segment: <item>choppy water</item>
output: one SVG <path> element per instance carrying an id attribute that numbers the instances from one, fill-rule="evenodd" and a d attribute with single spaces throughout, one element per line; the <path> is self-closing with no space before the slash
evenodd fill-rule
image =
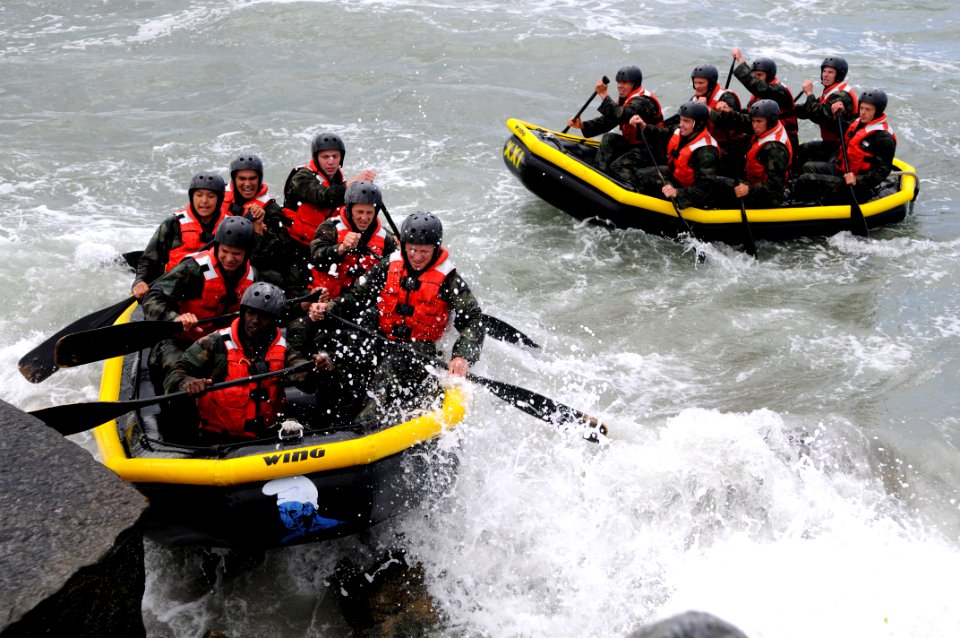
<path id="1" fill-rule="evenodd" d="M 277 191 L 291 166 L 303 163 L 313 134 L 331 128 L 347 139 L 346 171 L 375 168 L 395 218 L 423 207 L 442 215 L 455 260 L 488 311 L 522 327 L 545 345 L 541 353 L 489 341 L 479 372 L 542 392 L 607 420 L 613 428 L 608 444 L 592 447 L 505 406 L 478 390 L 468 422 L 446 441 L 461 457 L 459 481 L 439 503 L 374 532 L 373 540 L 403 533 L 411 555 L 422 562 L 451 636 L 622 635 L 637 625 L 688 609 L 708 610 L 738 625 L 752 637 L 960 635 L 953 574 L 960 572 L 960 525 L 957 393 L 960 323 L 960 188 L 953 171 L 960 156 L 958 6 L 948 0 L 768 2 L 568 2 L 260 1 L 76 2 L 35 0 L 0 5 L 0 299 L 0 381 L 3 398 L 26 409 L 96 398 L 99 366 L 61 372 L 41 385 L 29 385 L 16 371 L 17 358 L 63 325 L 126 294 L 132 277 L 113 263 L 121 252 L 142 248 L 160 218 L 183 205 L 188 177 L 201 169 L 222 170 L 239 152 L 258 152 L 267 164 L 266 179 Z M 695 265 L 691 247 L 633 232 L 585 227 L 530 195 L 504 170 L 500 153 L 510 115 L 558 128 L 581 105 L 598 77 L 633 62 L 645 69 L 645 83 L 672 109 L 689 96 L 689 69 L 709 61 L 726 73 L 732 46 L 780 61 L 780 76 L 796 93 L 826 54 L 846 54 L 854 85 L 886 88 L 901 156 L 921 172 L 921 194 L 913 217 L 862 242 L 846 234 L 816 241 L 761 245 L 759 262 L 723 246 L 706 246 L 707 262 Z M 193 636 L 212 626 L 236 635 L 339 635 L 345 630 L 323 583 L 339 560 L 356 552 L 364 538 L 269 553 L 264 564 L 200 598 L 181 583 L 192 568 L 166 549 L 149 547 L 145 614 L 151 636 Z"/>

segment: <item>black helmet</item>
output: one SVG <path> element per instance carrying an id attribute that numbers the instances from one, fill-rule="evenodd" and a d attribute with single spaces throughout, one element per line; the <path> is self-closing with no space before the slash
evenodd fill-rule
<path id="1" fill-rule="evenodd" d="M 381 194 L 379 189 L 374 183 L 363 180 L 359 180 L 352 183 L 347 187 L 344 198 L 345 203 L 349 206 L 356 203 L 367 204 L 372 204 L 378 208 L 381 203 Z"/>
<path id="2" fill-rule="evenodd" d="M 203 189 L 214 191 L 217 195 L 217 210 L 219 211 L 224 199 L 225 189 L 225 183 L 222 177 L 215 173 L 202 172 L 193 176 L 189 184 L 188 193 L 189 202 L 192 207 L 194 191 Z"/>
<path id="3" fill-rule="evenodd" d="M 312 142 L 312 156 L 315 161 L 319 152 L 325 150 L 336 150 L 341 153 L 340 162 L 341 167 L 343 164 L 345 153 L 345 145 L 342 139 L 336 134 L 328 132 L 324 132 L 317 135 Z"/>
<path id="4" fill-rule="evenodd" d="M 701 102 L 697 101 L 688 101 L 680 106 L 678 110 L 678 115 L 692 119 L 696 122 L 695 127 L 697 131 L 702 130 L 707 123 L 709 116 L 709 108 Z"/>
<path id="5" fill-rule="evenodd" d="M 691 79 L 696 78 L 703 78 L 708 80 L 710 86 L 716 85 L 718 82 L 719 74 L 718 70 L 715 66 L 708 64 L 695 66 L 691 74 Z"/>
<path id="6" fill-rule="evenodd" d="M 779 121 L 780 111 L 779 105 L 775 101 L 768 99 L 762 99 L 755 102 L 750 107 L 749 112 L 750 118 L 757 117 L 766 118 L 768 127 L 772 127 Z"/>
<path id="7" fill-rule="evenodd" d="M 257 155 L 239 155 L 230 165 L 230 171 L 231 181 L 235 178 L 237 172 L 241 170 L 253 170 L 257 172 L 262 180 L 263 174 L 263 165 L 261 160 Z"/>
<path id="8" fill-rule="evenodd" d="M 238 216 L 228 216 L 221 221 L 217 228 L 214 236 L 214 240 L 217 244 L 240 248 L 246 251 L 248 257 L 253 246 L 254 238 L 254 231 L 252 222 L 244 217 Z"/>
<path id="9" fill-rule="evenodd" d="M 882 90 L 874 88 L 863 91 L 859 97 L 859 103 L 862 104 L 864 103 L 871 104 L 875 107 L 876 111 L 875 117 L 880 117 L 884 112 L 888 102 L 887 94 Z"/>
<path id="10" fill-rule="evenodd" d="M 777 65 L 771 58 L 757 58 L 751 65 L 751 71 L 763 71 L 766 75 L 766 81 L 769 82 L 776 78 L 777 70 Z"/>
<path id="11" fill-rule="evenodd" d="M 404 243 L 441 245 L 442 239 L 442 224 L 437 216 L 429 212 L 417 211 L 406 218 L 402 224 L 400 241 Z"/>
<path id="12" fill-rule="evenodd" d="M 821 72 L 825 66 L 835 69 L 836 73 L 836 82 L 840 82 L 844 80 L 848 72 L 848 63 L 844 58 L 837 56 L 829 56 L 825 58 L 820 67 Z"/>
<path id="13" fill-rule="evenodd" d="M 618 82 L 632 82 L 634 89 L 642 85 L 643 74 L 640 68 L 636 66 L 626 66 L 618 70 L 615 79 Z"/>
<path id="14" fill-rule="evenodd" d="M 284 291 L 276 285 L 265 282 L 254 282 L 243 294 L 240 303 L 240 307 L 247 307 L 255 309 L 279 318 L 282 314 L 284 310 L 286 299 Z"/>

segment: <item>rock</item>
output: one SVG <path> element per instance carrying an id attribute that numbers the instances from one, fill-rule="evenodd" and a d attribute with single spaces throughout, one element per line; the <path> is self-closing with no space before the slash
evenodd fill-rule
<path id="1" fill-rule="evenodd" d="M 689 611 L 640 628 L 629 634 L 628 638 L 748 638 L 739 629 L 717 617 L 704 612 Z"/>

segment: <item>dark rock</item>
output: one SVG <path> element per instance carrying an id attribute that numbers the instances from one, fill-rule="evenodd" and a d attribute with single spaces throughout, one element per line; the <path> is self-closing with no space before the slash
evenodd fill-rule
<path id="1" fill-rule="evenodd" d="M 717 617 L 704 612 L 689 611 L 640 628 L 629 634 L 628 638 L 748 638 L 739 629 Z"/>

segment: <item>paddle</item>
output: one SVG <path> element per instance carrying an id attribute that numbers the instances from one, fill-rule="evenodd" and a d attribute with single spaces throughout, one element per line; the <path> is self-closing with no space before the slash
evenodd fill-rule
<path id="1" fill-rule="evenodd" d="M 729 89 L 729 86 L 733 75 L 734 69 L 736 65 L 736 59 L 734 58 L 731 63 L 726 80 L 724 88 L 725 90 Z"/>
<path id="2" fill-rule="evenodd" d="M 740 202 L 741 218 L 744 229 L 744 248 L 745 252 L 755 258 L 757 255 L 757 250 L 752 233 L 746 214 L 744 197 L 739 198 Z"/>
<path id="3" fill-rule="evenodd" d="M 572 119 L 575 121 L 579 118 L 585 110 L 597 95 L 595 90 L 588 99 L 579 110 Z M 603 85 L 609 85 L 610 81 L 608 77 L 604 75 L 602 78 Z M 566 126 L 562 131 L 564 134 L 568 132 L 571 126 Z"/>
<path id="4" fill-rule="evenodd" d="M 143 254 L 144 251 L 140 250 L 136 251 L 132 251 L 121 254 L 126 264 L 136 273 L 138 266 L 140 258 Z"/>
<path id="5" fill-rule="evenodd" d="M 608 431 L 607 426 L 594 417 L 547 397 L 521 387 L 493 380 L 471 373 L 466 374 L 467 379 L 484 387 L 497 397 L 525 412 L 546 422 L 554 424 L 582 422 L 597 430 L 583 437 L 592 442 L 599 442 L 599 435 L 606 435 Z M 448 365 L 443 360 L 421 353 L 406 343 L 390 340 L 379 333 L 370 331 L 355 323 L 328 312 L 327 316 L 367 336 L 377 339 L 411 354 L 422 361 L 445 369 Z"/>
<path id="6" fill-rule="evenodd" d="M 90 314 L 75 321 L 48 338 L 21 358 L 18 363 L 19 370 L 26 379 L 33 383 L 40 383 L 57 371 L 59 367 L 55 360 L 55 353 L 56 345 L 63 336 L 75 332 L 93 329 L 113 324 L 117 319 L 136 299 L 132 297 L 128 297 L 113 305 Z"/>
<path id="7" fill-rule="evenodd" d="M 534 348 L 541 348 L 538 344 L 522 332 L 506 322 L 491 315 L 483 314 L 481 323 L 486 334 L 498 340 L 511 343 L 519 343 Z M 386 208 L 381 201 L 380 208 L 391 229 L 399 241 L 401 234 L 397 226 Z"/>
<path id="8" fill-rule="evenodd" d="M 851 211 L 851 231 L 854 236 L 868 237 L 868 227 L 856 197 L 855 191 L 853 185 L 848 185 L 850 194 L 851 203 L 850 207 Z M 845 168 L 849 172 L 850 166 L 846 143 L 846 133 L 842 111 L 837 112 L 840 137 L 840 145 L 842 150 Z"/>
<path id="9" fill-rule="evenodd" d="M 65 335 L 56 344 L 54 360 L 61 367 L 71 367 L 103 360 L 133 352 L 150 346 L 164 339 L 170 338 L 183 331 L 182 323 L 175 321 L 137 321 L 118 325 L 112 325 Z M 198 325 L 213 325 L 217 328 L 221 328 L 231 323 L 240 313 L 236 312 L 199 320 Z M 304 296 L 287 300 L 287 306 L 318 300 L 322 291 L 318 289 Z"/>
<path id="10" fill-rule="evenodd" d="M 196 397 L 182 391 L 164 395 L 136 400 L 109 402 L 91 402 L 68 404 L 36 410 L 28 413 L 65 436 L 79 433 L 98 426 L 129 412 L 152 405 Z M 270 378 L 290 375 L 314 367 L 315 363 L 311 361 L 292 367 L 215 384 L 208 386 L 202 394 L 239 385 L 257 382 Z"/>

